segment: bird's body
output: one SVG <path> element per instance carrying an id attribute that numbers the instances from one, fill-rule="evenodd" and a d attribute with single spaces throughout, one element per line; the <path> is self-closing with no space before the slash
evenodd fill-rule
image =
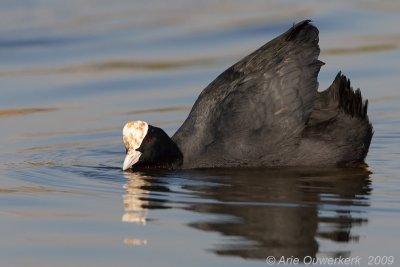
<path id="1" fill-rule="evenodd" d="M 319 93 L 317 77 L 323 63 L 319 60 L 318 29 L 306 20 L 295 25 L 285 33 L 272 40 L 225 71 L 203 90 L 184 123 L 171 138 L 183 155 L 179 164 L 179 168 L 248 167 L 291 166 L 316 166 L 351 165 L 363 162 L 367 154 L 372 136 L 372 126 L 369 122 L 367 114 L 367 102 L 363 102 L 360 91 L 353 92 L 348 79 L 339 72 L 330 88 Z"/>

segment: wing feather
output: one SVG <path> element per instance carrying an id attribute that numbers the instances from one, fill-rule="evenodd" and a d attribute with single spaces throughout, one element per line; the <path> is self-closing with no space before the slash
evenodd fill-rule
<path id="1" fill-rule="evenodd" d="M 205 167 L 218 166 L 217 159 L 221 161 L 221 152 L 224 156 L 220 164 L 226 166 L 231 161 L 231 165 L 249 163 L 256 157 L 258 161 L 264 159 L 270 161 L 273 155 L 267 155 L 266 149 L 278 146 L 291 140 L 295 142 L 300 137 L 313 109 L 318 87 L 317 75 L 323 63 L 319 61 L 318 30 L 307 20 L 295 25 L 285 33 L 266 44 L 225 71 L 203 90 L 193 107 L 187 119 L 173 137 L 185 156 L 185 160 L 188 165 L 199 158 L 203 158 Z"/>

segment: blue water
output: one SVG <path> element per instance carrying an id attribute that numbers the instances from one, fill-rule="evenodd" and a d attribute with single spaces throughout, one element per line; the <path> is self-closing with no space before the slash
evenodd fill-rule
<path id="1" fill-rule="evenodd" d="M 0 250 L 1 266 L 236 266 L 265 266 L 267 256 L 303 258 L 307 256 L 319 258 L 361 257 L 362 267 L 368 264 L 368 256 L 394 256 L 396 267 L 400 260 L 399 242 L 400 196 L 399 184 L 400 94 L 397 89 L 400 82 L 400 34 L 397 27 L 400 21 L 400 4 L 392 1 L 238 1 L 139 1 L 94 1 L 86 0 L 58 1 L 34 0 L 6 1 L 0 2 L 0 197 Z M 321 170 L 311 169 L 160 171 L 125 173 L 121 171 L 124 154 L 121 131 L 125 121 L 140 119 L 161 127 L 171 134 L 181 125 L 201 90 L 221 72 L 244 56 L 287 29 L 295 22 L 311 17 L 320 30 L 321 60 L 326 63 L 319 76 L 320 88 L 328 87 L 339 70 L 343 71 L 370 101 L 369 115 L 375 132 L 367 160 L 369 171 L 334 169 Z"/>

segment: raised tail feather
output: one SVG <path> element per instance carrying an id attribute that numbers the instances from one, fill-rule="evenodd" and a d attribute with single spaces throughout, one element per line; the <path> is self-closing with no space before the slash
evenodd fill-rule
<path id="1" fill-rule="evenodd" d="M 368 108 L 368 100 L 363 101 L 360 89 L 353 90 L 351 86 L 350 81 L 347 77 L 339 72 L 336 77 L 333 83 L 328 91 L 332 98 L 334 100 L 338 102 L 340 108 L 346 113 L 353 117 L 357 117 L 364 120 L 368 120 L 367 112 Z"/>
<path id="2" fill-rule="evenodd" d="M 350 81 L 346 76 L 339 72 L 331 86 L 325 91 L 318 93 L 311 116 L 304 135 L 310 138 L 319 140 L 323 142 L 328 146 L 327 151 L 333 149 L 329 146 L 337 146 L 333 150 L 337 152 L 334 159 L 338 165 L 349 165 L 362 163 L 367 155 L 373 134 L 372 124 L 370 124 L 367 112 L 368 108 L 368 100 L 363 101 L 360 90 L 354 90 L 351 86 Z"/>

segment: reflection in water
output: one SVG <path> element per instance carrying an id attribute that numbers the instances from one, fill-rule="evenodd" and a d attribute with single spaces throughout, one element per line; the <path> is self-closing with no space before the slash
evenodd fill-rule
<path id="1" fill-rule="evenodd" d="M 146 206 L 148 205 L 147 196 L 149 191 L 144 188 L 150 184 L 150 182 L 146 180 L 146 176 L 142 176 L 136 173 L 123 173 L 127 179 L 127 183 L 123 186 L 127 193 L 123 195 L 124 210 L 125 212 L 122 218 L 122 222 L 134 223 L 144 225 L 146 225 L 147 215 L 147 210 Z M 132 237 L 123 239 L 124 244 L 130 246 L 142 246 L 147 244 L 147 239 L 140 239 Z"/>
<path id="2" fill-rule="evenodd" d="M 191 226 L 202 230 L 219 232 L 226 236 L 238 236 L 255 243 L 250 245 L 223 244 L 213 250 L 216 254 L 227 255 L 236 255 L 245 258 L 254 258 L 263 259 L 267 256 L 281 256 L 302 258 L 309 256 L 315 257 L 318 250 L 317 238 L 326 238 L 336 242 L 348 242 L 359 239 L 351 234 L 351 227 L 367 221 L 357 206 L 369 205 L 366 197 L 370 192 L 368 172 L 356 170 L 334 170 L 330 171 L 284 170 L 273 170 L 231 171 L 221 171 L 207 172 L 217 178 L 221 175 L 227 178 L 222 181 L 222 186 L 212 187 L 189 187 L 200 196 L 218 200 L 218 204 L 197 203 L 190 206 L 191 210 L 208 213 L 232 215 L 240 220 L 232 221 L 209 221 L 192 223 Z"/>
<path id="3" fill-rule="evenodd" d="M 124 207 L 125 213 L 122 218 L 122 222 L 129 222 L 141 224 L 145 225 L 147 217 L 147 210 L 146 206 L 148 206 L 147 196 L 149 191 L 144 188 L 150 185 L 150 182 L 146 180 L 146 176 L 142 176 L 137 173 L 123 173 L 127 179 L 127 184 L 124 185 L 124 189 L 126 190 L 126 194 L 123 197 Z"/>
<path id="4" fill-rule="evenodd" d="M 125 239 L 124 240 L 124 244 L 130 246 L 140 246 L 147 245 L 147 240 L 143 239 L 131 238 L 127 238 Z"/>
<path id="5" fill-rule="evenodd" d="M 165 200 L 150 197 L 150 194 L 155 194 L 151 192 L 169 192 L 168 188 L 162 185 L 155 185 L 161 183 L 158 179 L 148 175 L 137 172 L 133 173 L 124 172 L 124 175 L 128 182 L 123 186 L 127 193 L 123 195 L 124 210 L 125 212 L 122 218 L 122 222 L 133 223 L 145 226 L 148 220 L 148 209 L 157 209 L 166 208 L 163 204 Z M 148 241 L 145 239 L 140 239 L 132 237 L 124 238 L 124 244 L 131 246 L 140 246 L 147 245 Z"/>
<path id="6" fill-rule="evenodd" d="M 184 209 L 205 214 L 204 221 L 191 222 L 188 226 L 205 231 L 216 231 L 224 236 L 223 243 L 210 249 L 218 255 L 235 256 L 252 259 L 264 259 L 268 256 L 281 256 L 302 258 L 306 256 L 317 257 L 319 252 L 333 257 L 348 256 L 351 251 L 319 251 L 318 240 L 329 240 L 337 243 L 357 242 L 359 237 L 351 232 L 353 227 L 367 223 L 365 207 L 369 205 L 370 183 L 368 171 L 357 169 L 310 170 L 306 169 L 279 169 L 257 170 L 203 170 L 174 172 L 132 173 L 127 174 L 128 182 L 126 186 L 127 193 L 124 197 L 124 201 L 126 213 L 122 220 L 146 223 L 147 208 L 165 208 L 165 203 L 177 208 L 183 206 Z M 170 191 L 168 187 L 174 187 L 174 191 Z M 207 215 L 214 215 L 210 220 Z M 172 179 L 165 176 L 175 177 Z"/>

